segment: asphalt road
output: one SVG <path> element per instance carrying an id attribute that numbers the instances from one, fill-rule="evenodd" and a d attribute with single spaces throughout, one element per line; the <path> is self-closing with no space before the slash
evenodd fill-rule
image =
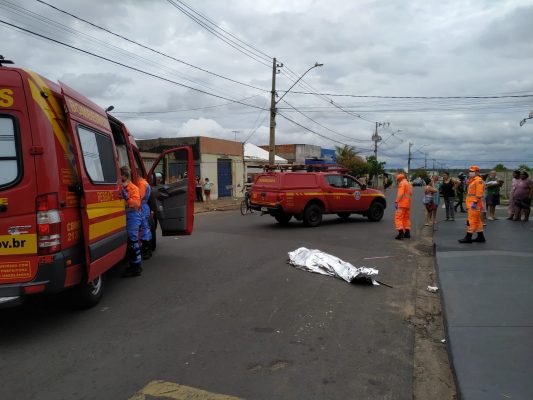
<path id="1" fill-rule="evenodd" d="M 114 269 L 108 278 L 105 296 L 97 307 L 87 311 L 74 310 L 64 295 L 45 298 L 36 298 L 19 308 L 0 311 L 0 399 L 128 399 L 154 380 L 168 381 L 207 391 L 248 399 L 412 399 L 414 331 L 405 318 L 413 313 L 415 298 L 414 282 L 416 258 L 410 251 L 408 241 L 394 241 L 393 208 L 389 195 L 389 207 L 383 220 L 376 224 L 356 215 L 346 222 L 329 215 L 319 228 L 306 228 L 299 221 L 282 228 L 272 217 L 255 215 L 241 216 L 238 210 L 196 215 L 194 234 L 190 237 L 160 238 L 155 258 L 146 263 L 142 278 L 120 279 L 120 268 Z M 332 278 L 297 270 L 286 263 L 287 252 L 302 246 L 323 250 L 357 266 L 372 266 L 379 269 L 379 279 L 395 287 L 354 285 Z M 413 208 L 413 224 L 419 228 L 422 223 L 422 206 Z M 414 204 L 420 204 L 420 190 L 415 190 Z"/>

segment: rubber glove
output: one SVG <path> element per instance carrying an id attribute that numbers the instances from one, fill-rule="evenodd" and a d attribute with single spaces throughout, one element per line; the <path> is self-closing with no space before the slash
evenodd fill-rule
<path id="1" fill-rule="evenodd" d="M 122 196 L 124 200 L 128 200 L 128 195 L 127 191 L 123 188 L 122 187 L 121 192 Z"/>
<path id="2" fill-rule="evenodd" d="M 398 208 L 398 203 L 395 203 L 395 210 L 399 209 Z"/>
<path id="3" fill-rule="evenodd" d="M 477 208 L 476 203 L 473 203 L 471 207 L 472 210 L 477 210 Z"/>

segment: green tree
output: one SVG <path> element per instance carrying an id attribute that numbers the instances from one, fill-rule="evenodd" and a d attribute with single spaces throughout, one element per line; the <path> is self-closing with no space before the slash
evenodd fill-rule
<path id="1" fill-rule="evenodd" d="M 421 178 L 425 180 L 428 176 L 427 171 L 424 169 L 417 169 L 412 172 L 412 179 Z"/>
<path id="2" fill-rule="evenodd" d="M 520 170 L 523 170 L 530 171 L 530 166 L 529 168 L 526 164 L 522 164 L 518 166 L 519 171 Z"/>
<path id="3" fill-rule="evenodd" d="M 365 158 L 368 165 L 368 172 L 371 176 L 383 174 L 385 171 L 385 162 L 378 162 L 375 156 L 369 156 Z"/>
<path id="4" fill-rule="evenodd" d="M 499 172 L 506 171 L 507 169 L 503 164 L 499 163 L 492 169 Z"/>
<path id="5" fill-rule="evenodd" d="M 344 146 L 342 147 L 336 147 L 336 153 L 337 163 L 348 170 L 351 175 L 356 176 L 360 176 L 368 173 L 368 166 L 365 160 L 360 156 L 358 154 L 353 147 L 349 146 Z"/>

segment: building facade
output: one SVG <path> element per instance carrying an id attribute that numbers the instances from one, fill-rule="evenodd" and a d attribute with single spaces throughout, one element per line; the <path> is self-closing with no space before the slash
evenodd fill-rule
<path id="1" fill-rule="evenodd" d="M 237 189 L 242 187 L 244 182 L 243 147 L 242 143 L 226 140 L 199 136 L 194 137 L 174 138 L 162 138 L 143 140 L 138 140 L 137 143 L 142 153 L 160 153 L 171 148 L 183 146 L 191 146 L 193 153 L 195 173 L 202 179 L 208 178 L 213 184 L 211 191 L 211 198 L 214 199 L 221 197 L 238 196 L 242 193 Z M 154 161 L 147 158 L 144 162 L 147 166 Z"/>
<path id="2" fill-rule="evenodd" d="M 321 148 L 320 146 L 305 144 L 286 144 L 282 145 L 275 145 L 275 154 L 287 160 L 288 163 L 295 164 L 305 164 L 307 159 L 319 159 L 321 156 Z M 268 145 L 258 146 L 268 151 L 269 147 Z"/>

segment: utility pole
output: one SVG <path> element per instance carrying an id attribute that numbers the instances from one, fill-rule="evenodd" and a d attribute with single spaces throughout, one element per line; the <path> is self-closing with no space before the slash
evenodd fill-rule
<path id="1" fill-rule="evenodd" d="M 234 140 L 236 143 L 237 139 L 237 133 L 240 133 L 240 131 L 236 130 L 232 130 L 232 131 L 234 134 L 234 138 L 235 138 Z"/>
<path id="2" fill-rule="evenodd" d="M 411 148 L 413 144 L 410 141 L 409 143 L 408 159 L 407 172 L 407 177 L 409 178 L 410 169 L 411 159 Z"/>
<path id="3" fill-rule="evenodd" d="M 275 128 L 276 124 L 275 120 L 276 112 L 276 103 L 275 99 L 276 91 L 276 75 L 278 71 L 277 66 L 276 58 L 273 58 L 272 77 L 271 103 L 270 112 L 270 127 L 269 150 L 269 163 L 272 167 L 275 163 Z"/>
<path id="4" fill-rule="evenodd" d="M 424 169 L 427 170 L 427 153 L 424 153 Z"/>
<path id="5" fill-rule="evenodd" d="M 374 141 L 374 156 L 377 162 L 377 150 L 378 142 L 382 140 L 382 137 L 378 135 L 378 127 L 383 126 L 388 126 L 391 124 L 387 122 L 375 122 L 375 130 L 372 136 L 372 140 Z"/>
<path id="6" fill-rule="evenodd" d="M 283 67 L 282 63 L 277 63 L 275 58 L 273 58 L 272 85 L 271 97 L 270 118 L 270 131 L 269 154 L 269 163 L 272 167 L 275 163 L 275 130 L 276 124 L 275 120 L 276 114 L 276 106 L 305 75 L 314 68 L 323 66 L 323 64 L 317 62 L 312 66 L 305 71 L 285 92 L 277 101 L 275 100 L 276 94 L 276 83 L 275 85 L 276 74 L 280 73 L 280 70 L 276 69 L 279 67 Z"/>

